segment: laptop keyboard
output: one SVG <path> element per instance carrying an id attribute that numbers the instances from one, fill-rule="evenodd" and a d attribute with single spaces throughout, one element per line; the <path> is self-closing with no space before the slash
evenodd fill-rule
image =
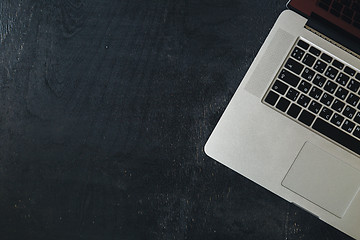
<path id="1" fill-rule="evenodd" d="M 319 48 L 304 39 L 298 39 L 284 63 L 277 76 L 270 86 L 263 99 L 264 103 L 282 113 L 306 127 L 316 132 L 341 145 L 359 155 L 360 153 L 360 71 L 354 68 L 332 55 L 323 51 Z"/>
<path id="2" fill-rule="evenodd" d="M 350 24 L 351 24 L 360 29 L 360 1 L 356 0 L 318 0 L 317 5 L 321 8 L 329 12 L 333 15 L 337 17 Z"/>

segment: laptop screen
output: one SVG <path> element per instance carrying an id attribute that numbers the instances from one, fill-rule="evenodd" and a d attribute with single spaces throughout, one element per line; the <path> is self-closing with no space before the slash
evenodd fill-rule
<path id="1" fill-rule="evenodd" d="M 360 39 L 360 0 L 293 0 L 289 2 L 288 6 L 292 9 L 296 10 L 304 15 L 308 17 L 314 14 L 341 28 L 347 32 Z"/>

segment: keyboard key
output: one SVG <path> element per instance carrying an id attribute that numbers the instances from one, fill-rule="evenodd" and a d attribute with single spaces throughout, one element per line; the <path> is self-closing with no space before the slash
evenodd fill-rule
<path id="1" fill-rule="evenodd" d="M 324 106 L 320 113 L 320 116 L 327 120 L 330 120 L 331 116 L 333 113 L 333 111 L 325 107 Z"/>
<path id="2" fill-rule="evenodd" d="M 360 154 L 360 141 L 350 135 L 349 135 L 333 126 L 322 119 L 321 118 L 317 118 L 314 123 L 312 127 L 312 128 L 320 133 L 336 142 L 345 147 L 358 154 Z"/>
<path id="3" fill-rule="evenodd" d="M 296 47 L 293 51 L 291 55 L 291 56 L 297 60 L 299 60 L 299 62 L 302 58 L 305 52 L 306 51 L 301 50 L 301 49 Z"/>
<path id="4" fill-rule="evenodd" d="M 334 98 L 334 97 L 327 93 L 324 93 L 320 101 L 322 103 L 328 106 L 330 106 Z"/>
<path id="5" fill-rule="evenodd" d="M 360 99 L 360 98 L 352 93 L 350 93 L 346 101 L 347 103 L 355 107 L 358 103 Z"/>
<path id="6" fill-rule="evenodd" d="M 335 95 L 336 96 L 342 100 L 346 100 L 345 99 L 347 96 L 349 92 L 349 91 L 342 87 L 339 87 L 336 92 Z"/>
<path id="7" fill-rule="evenodd" d="M 332 5 L 332 10 L 334 10 L 336 12 L 340 13 L 343 7 L 343 5 L 341 3 L 334 1 Z"/>
<path id="8" fill-rule="evenodd" d="M 349 81 L 350 77 L 342 73 L 340 73 L 337 78 L 336 81 L 338 83 L 344 86 L 346 86 L 347 82 Z"/>
<path id="9" fill-rule="evenodd" d="M 322 106 L 322 105 L 317 102 L 313 100 L 310 104 L 308 109 L 312 112 L 316 114 L 319 112 Z"/>
<path id="10" fill-rule="evenodd" d="M 353 91 L 353 92 L 357 92 L 360 87 L 360 83 L 357 81 L 353 79 L 352 78 L 349 82 L 349 85 L 348 83 L 347 88 Z"/>
<path id="11" fill-rule="evenodd" d="M 337 87 L 337 85 L 333 82 L 329 80 L 328 80 L 325 85 L 324 89 L 330 93 L 334 93 Z"/>
<path id="12" fill-rule="evenodd" d="M 346 6 L 343 10 L 343 16 L 345 16 L 351 19 L 352 19 L 353 16 L 355 12 L 350 7 L 352 0 L 341 0 L 341 3 L 345 5 Z"/>
<path id="13" fill-rule="evenodd" d="M 305 69 L 302 74 L 301 76 L 305 79 L 309 81 L 311 81 L 315 74 L 316 73 L 312 70 L 308 68 L 305 68 Z"/>
<path id="14" fill-rule="evenodd" d="M 305 93 L 309 92 L 310 88 L 311 88 L 311 84 L 303 80 L 302 80 L 299 85 L 298 88 L 299 90 Z"/>
<path id="15" fill-rule="evenodd" d="M 335 15 L 339 17 L 340 15 L 341 10 L 342 12 L 343 5 L 340 3 L 336 1 L 334 1 L 332 5 L 332 7 L 330 11 L 331 12 Z"/>
<path id="16" fill-rule="evenodd" d="M 318 88 L 314 86 L 314 88 L 313 86 L 309 94 L 309 95 L 317 100 L 318 100 L 323 92 L 323 91 Z"/>
<path id="17" fill-rule="evenodd" d="M 310 52 L 315 55 L 318 56 L 321 54 L 321 51 L 312 46 L 309 51 Z"/>
<path id="18" fill-rule="evenodd" d="M 303 65 L 290 58 L 289 58 L 285 65 L 285 69 L 286 68 L 292 71 L 297 74 L 300 74 L 304 67 Z"/>
<path id="19" fill-rule="evenodd" d="M 343 11 L 342 19 L 346 21 L 351 24 L 352 21 L 351 21 L 354 14 L 354 11 L 348 7 L 345 7 Z M 351 0 L 349 0 L 342 0 L 342 2 L 347 2 Z M 349 6 L 351 5 L 346 5 Z"/>
<path id="20" fill-rule="evenodd" d="M 316 59 L 315 57 L 310 54 L 306 54 L 303 60 L 303 63 L 310 67 L 312 67 Z"/>
<path id="21" fill-rule="evenodd" d="M 328 54 L 323 53 L 320 58 L 326 62 L 331 63 L 332 59 L 333 58 L 327 55 Z"/>
<path id="22" fill-rule="evenodd" d="M 297 103 L 305 108 L 307 107 L 311 99 L 303 94 L 301 94 L 297 102 Z"/>
<path id="23" fill-rule="evenodd" d="M 350 7 L 350 6 L 352 2 L 352 0 L 341 0 L 340 2 L 347 7 L 344 8 L 343 14 L 348 15 L 349 13 L 344 12 L 352 9 L 347 8 Z"/>
<path id="24" fill-rule="evenodd" d="M 329 5 L 324 4 L 323 2 L 319 2 L 318 5 L 318 6 L 326 11 L 330 10 L 329 9 Z"/>
<path id="25" fill-rule="evenodd" d="M 315 115 L 314 115 L 306 110 L 303 110 L 298 119 L 301 122 L 308 126 L 310 126 L 314 120 L 315 119 Z"/>
<path id="26" fill-rule="evenodd" d="M 344 103 L 337 99 L 335 99 L 331 107 L 333 110 L 340 112 L 342 111 L 345 105 Z"/>
<path id="27" fill-rule="evenodd" d="M 327 66 L 328 65 L 324 62 L 320 60 L 318 60 L 315 64 L 313 68 L 317 71 L 321 73 L 323 73 L 325 70 Z"/>
<path id="28" fill-rule="evenodd" d="M 326 2 L 327 1 L 321 0 L 320 0 L 318 4 L 318 6 L 326 11 L 328 11 L 330 7 L 331 1 L 328 5 Z"/>
<path id="29" fill-rule="evenodd" d="M 265 99 L 265 103 L 266 102 L 271 105 L 273 106 L 273 104 L 274 106 L 279 97 L 279 95 L 272 91 L 270 91 Z"/>
<path id="30" fill-rule="evenodd" d="M 306 50 L 309 48 L 309 44 L 303 41 L 304 40 L 299 40 L 297 44 L 297 45 Z"/>
<path id="31" fill-rule="evenodd" d="M 332 10 L 331 8 L 330 13 L 337 17 L 340 17 L 340 12 L 333 9 Z"/>
<path id="32" fill-rule="evenodd" d="M 293 103 L 292 103 L 288 111 L 287 110 L 287 114 L 294 118 L 298 118 L 297 117 L 299 114 L 301 110 L 301 109 L 302 108 L 297 105 Z"/>
<path id="33" fill-rule="evenodd" d="M 354 121 L 359 124 L 360 124 L 360 112 L 357 112 L 355 116 Z"/>
<path id="34" fill-rule="evenodd" d="M 342 19 L 350 24 L 351 24 L 353 15 L 354 15 L 354 11 L 351 9 L 347 7 L 345 7 L 343 11 Z M 342 0 L 344 1 L 346 0 Z"/>
<path id="35" fill-rule="evenodd" d="M 357 12 L 360 12 L 360 3 L 353 2 L 352 9 Z M 357 18 L 359 21 L 360 17 L 360 14 L 359 13 L 355 14 L 359 17 Z M 356 19 L 355 16 L 354 19 Z"/>
<path id="36" fill-rule="evenodd" d="M 331 66 L 329 66 L 326 71 L 325 74 L 325 76 L 330 78 L 331 79 L 335 79 L 335 78 L 339 71 L 333 67 Z"/>
<path id="37" fill-rule="evenodd" d="M 342 129 L 348 132 L 349 133 L 351 133 L 353 130 L 355 126 L 356 125 L 352 122 L 348 120 L 345 120 L 343 126 L 342 124 Z"/>
<path id="38" fill-rule="evenodd" d="M 356 72 L 354 72 L 356 71 L 350 68 L 351 67 L 346 66 L 344 70 L 344 72 L 350 75 L 350 76 L 354 76 Z"/>
<path id="39" fill-rule="evenodd" d="M 322 2 L 327 5 L 330 6 L 330 4 L 331 4 L 333 0 L 320 0 L 320 2 Z"/>
<path id="40" fill-rule="evenodd" d="M 351 1 L 349 5 L 347 5 L 345 6 L 349 6 L 344 8 L 341 18 L 345 21 L 349 23 L 350 25 L 352 22 L 352 18 L 355 12 L 351 9 L 349 7 L 351 3 Z M 347 2 L 351 0 L 349 0 L 342 0 L 342 2 Z"/>
<path id="41" fill-rule="evenodd" d="M 277 92 L 283 95 L 287 91 L 288 87 L 287 85 L 278 80 L 277 79 L 273 85 L 272 89 Z"/>
<path id="42" fill-rule="evenodd" d="M 326 82 L 326 78 L 318 74 L 317 74 L 314 79 L 313 82 L 313 83 L 321 88 L 324 84 Z"/>
<path id="43" fill-rule="evenodd" d="M 352 23 L 352 16 L 354 15 L 354 11 L 348 8 L 345 8 L 343 12 L 343 14 L 342 19 L 350 24 Z"/>
<path id="44" fill-rule="evenodd" d="M 340 70 L 342 70 L 344 68 L 344 64 L 335 59 L 332 64 L 334 66 Z"/>
<path id="45" fill-rule="evenodd" d="M 344 15 L 340 17 L 342 18 L 341 19 L 350 24 L 351 24 L 352 20 L 352 19 Z"/>
<path id="46" fill-rule="evenodd" d="M 351 119 L 354 117 L 356 110 L 353 108 L 349 106 L 346 106 L 343 112 L 343 115 L 348 118 Z"/>
<path id="47" fill-rule="evenodd" d="M 360 9 L 356 10 L 355 10 L 354 6 L 359 6 L 360 8 L 360 3 L 358 4 L 354 3 L 353 6 L 353 10 L 357 11 L 357 12 L 354 17 L 354 21 L 358 21 L 359 23 L 360 19 L 360 12 L 359 14 L 360 10 Z"/>
<path id="48" fill-rule="evenodd" d="M 360 137 L 360 126 L 356 126 L 354 132 L 353 131 L 354 136 L 358 137 L 359 139 Z"/>
<path id="49" fill-rule="evenodd" d="M 350 7 L 345 7 L 343 11 L 343 15 L 344 15 L 351 20 L 355 12 L 353 12 L 355 11 L 349 8 Z M 349 0 L 345 1 L 347 2 Z M 347 6 L 349 6 L 348 4 Z M 351 24 L 351 21 L 350 22 Z"/>
<path id="50" fill-rule="evenodd" d="M 296 87 L 298 84 L 300 80 L 300 77 L 299 77 L 288 71 L 284 69 L 283 69 L 279 75 L 279 79 L 280 79 L 292 86 Z"/>
<path id="51" fill-rule="evenodd" d="M 287 98 L 293 101 L 297 101 L 296 100 L 299 94 L 299 91 L 296 90 L 292 88 L 290 88 L 287 93 L 286 96 Z"/>
<path id="52" fill-rule="evenodd" d="M 331 123 L 335 124 L 336 126 L 340 127 L 343 121 L 344 121 L 344 117 L 343 117 L 340 115 L 336 113 L 334 113 L 333 117 L 331 119 Z"/>
<path id="53" fill-rule="evenodd" d="M 345 15 L 343 15 L 342 14 L 341 19 L 350 24 L 351 24 L 352 20 L 351 18 Z"/>
<path id="54" fill-rule="evenodd" d="M 357 73 L 358 74 L 354 77 L 358 80 L 360 80 L 360 73 Z"/>
<path id="55" fill-rule="evenodd" d="M 284 112 L 285 112 L 290 104 L 290 101 L 286 99 L 283 97 L 281 97 L 276 106 L 276 108 Z"/>

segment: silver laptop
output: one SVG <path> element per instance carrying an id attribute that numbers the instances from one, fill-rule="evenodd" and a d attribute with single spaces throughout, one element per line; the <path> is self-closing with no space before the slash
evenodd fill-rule
<path id="1" fill-rule="evenodd" d="M 207 155 L 276 194 L 310 212 L 322 220 L 356 239 L 360 239 L 360 75 L 360 0 L 293 0 L 288 3 L 289 10 L 285 10 L 279 17 L 205 146 L 205 151 Z"/>

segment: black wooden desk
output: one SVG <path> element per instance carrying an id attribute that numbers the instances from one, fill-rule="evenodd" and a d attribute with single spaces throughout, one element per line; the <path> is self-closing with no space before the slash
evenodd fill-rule
<path id="1" fill-rule="evenodd" d="M 0 239 L 55 239 L 233 239 L 350 239 L 344 235 L 302 210 L 290 204 L 204 155 L 203 146 L 277 17 L 285 7 L 286 0 L 186 0 L 182 1 L 160 0 L 68 0 L 64 1 L 46 0 L 2 0 L 0 7 Z"/>

